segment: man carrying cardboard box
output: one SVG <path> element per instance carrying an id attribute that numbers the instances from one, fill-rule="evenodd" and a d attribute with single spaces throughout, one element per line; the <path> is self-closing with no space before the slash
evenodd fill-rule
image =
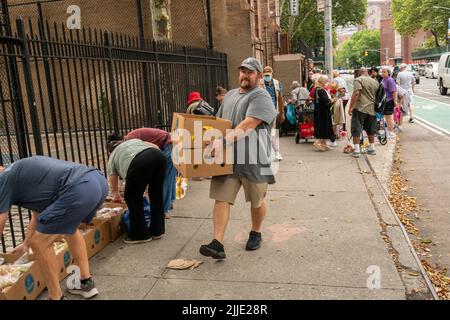
<path id="1" fill-rule="evenodd" d="M 229 130 L 224 139 L 215 139 L 212 148 L 213 152 L 222 152 L 224 143 L 229 146 L 234 145 L 234 161 L 233 175 L 214 177 L 211 182 L 210 197 L 215 200 L 214 215 L 214 240 L 207 245 L 201 245 L 200 254 L 217 259 L 222 259 L 226 257 L 223 244 L 224 233 L 229 219 L 230 207 L 234 203 L 239 190 L 243 186 L 247 202 L 251 202 L 252 227 L 245 250 L 255 250 L 259 248 L 262 240 L 261 229 L 266 212 L 264 200 L 267 192 L 268 184 L 274 184 L 275 180 L 270 166 L 271 150 L 271 127 L 277 116 L 277 112 L 273 106 L 270 95 L 263 89 L 259 87 L 262 76 L 263 69 L 259 60 L 252 58 L 248 58 L 240 65 L 240 88 L 232 90 L 227 93 L 219 110 L 217 116 L 232 121 L 233 130 Z"/>
<path id="2" fill-rule="evenodd" d="M 17 161 L 6 168 L 0 167 L 0 235 L 2 234 L 8 217 L 8 212 L 13 204 L 33 211 L 32 218 L 29 224 L 27 235 L 24 241 L 14 252 L 21 253 L 27 252 L 29 247 L 31 247 L 42 272 L 48 291 L 48 297 L 52 300 L 61 300 L 65 299 L 59 284 L 59 269 L 53 245 L 61 235 L 65 235 L 70 250 L 80 270 L 81 279 L 79 287 L 69 290 L 70 293 L 80 295 L 87 299 L 99 294 L 89 271 L 89 265 L 85 241 L 78 228 L 81 223 L 90 223 L 108 194 L 108 187 L 106 179 L 98 170 L 78 164 L 40 156 L 36 156 Z"/>

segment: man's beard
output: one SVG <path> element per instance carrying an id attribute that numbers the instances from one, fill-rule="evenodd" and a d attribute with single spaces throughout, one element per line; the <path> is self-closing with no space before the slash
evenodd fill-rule
<path id="1" fill-rule="evenodd" d="M 240 87 L 243 89 L 250 89 L 251 87 L 250 81 L 246 80 L 242 80 L 240 83 Z"/>

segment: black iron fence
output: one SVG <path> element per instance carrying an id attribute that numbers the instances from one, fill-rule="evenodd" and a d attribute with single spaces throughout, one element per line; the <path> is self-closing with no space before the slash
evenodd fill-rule
<path id="1" fill-rule="evenodd" d="M 25 23 L 19 18 L 12 29 L 6 22 L 0 37 L 0 165 L 7 165 L 21 158 L 39 154 L 81 163 L 106 171 L 107 157 L 105 143 L 106 135 L 112 131 L 122 134 L 139 127 L 149 127 L 170 128 L 173 112 L 183 112 L 186 108 L 187 95 L 191 91 L 198 91 L 213 103 L 215 87 L 219 85 L 227 87 L 227 58 L 225 54 L 206 49 L 189 47 L 167 42 L 158 42 L 132 36 L 92 29 L 68 30 L 64 24 L 38 23 L 37 30 L 31 19 Z M 24 236 L 29 216 L 25 220 L 19 207 L 10 211 L 9 225 L 2 239 L 2 249 L 15 246 Z M 10 30 L 18 30 L 14 35 Z"/>

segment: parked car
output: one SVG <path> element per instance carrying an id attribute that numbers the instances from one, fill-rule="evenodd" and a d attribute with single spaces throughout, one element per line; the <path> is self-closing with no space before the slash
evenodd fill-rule
<path id="1" fill-rule="evenodd" d="M 420 75 L 418 71 L 418 65 L 408 64 L 406 70 L 412 73 L 415 79 L 416 84 L 419 84 L 420 82 Z"/>
<path id="2" fill-rule="evenodd" d="M 433 63 L 428 63 L 426 66 L 425 77 L 428 78 L 433 78 L 431 79 L 437 78 L 438 74 L 438 63 L 432 62 Z"/>
<path id="3" fill-rule="evenodd" d="M 447 95 L 448 88 L 450 88 L 450 52 L 448 52 L 441 55 L 438 65 L 438 78 L 437 85 L 439 86 L 440 94 L 443 95 Z"/>
<path id="4" fill-rule="evenodd" d="M 420 76 L 425 76 L 425 70 L 426 64 L 418 64 L 417 67 L 418 71 Z"/>

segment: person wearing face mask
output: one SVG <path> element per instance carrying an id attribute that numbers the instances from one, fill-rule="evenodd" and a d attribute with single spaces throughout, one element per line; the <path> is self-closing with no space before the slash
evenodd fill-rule
<path id="1" fill-rule="evenodd" d="M 284 106 L 283 98 L 282 97 L 283 87 L 281 82 L 273 78 L 273 70 L 270 66 L 266 66 L 263 70 L 263 78 L 260 82 L 260 87 L 265 89 L 270 95 L 272 99 L 273 104 L 275 108 L 278 112 L 280 117 L 280 122 L 282 123 L 285 121 Z M 276 122 L 275 120 L 272 132 L 272 138 L 273 136 L 272 145 L 275 152 L 275 159 L 279 161 L 284 160 L 280 152 L 279 147 L 278 139 L 274 138 L 276 130 Z"/>

